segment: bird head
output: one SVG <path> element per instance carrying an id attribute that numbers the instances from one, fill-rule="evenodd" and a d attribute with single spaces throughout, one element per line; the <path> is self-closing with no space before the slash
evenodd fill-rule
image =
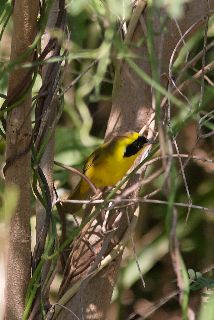
<path id="1" fill-rule="evenodd" d="M 127 144 L 126 149 L 124 153 L 124 157 L 129 157 L 135 155 L 147 145 L 150 144 L 154 143 L 153 142 L 149 140 L 144 136 L 139 134 L 140 133 L 135 132 L 131 132 L 126 134 L 130 139 L 129 143 Z"/>

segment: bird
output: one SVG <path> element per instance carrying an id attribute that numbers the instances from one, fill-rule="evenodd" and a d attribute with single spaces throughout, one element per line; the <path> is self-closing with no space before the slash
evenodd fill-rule
<path id="1" fill-rule="evenodd" d="M 93 184 L 98 189 L 102 189 L 116 185 L 125 175 L 132 166 L 140 153 L 142 153 L 147 145 L 153 143 L 144 136 L 135 131 L 131 131 L 114 137 L 109 141 L 100 145 L 86 160 L 83 169 L 83 173 Z M 85 179 L 81 178 L 80 182 L 68 198 L 68 200 L 74 199 L 77 200 L 82 200 L 87 198 L 90 193 L 91 189 L 89 185 Z M 78 211 L 82 205 L 76 204 L 74 205 L 70 203 L 64 203 L 62 206 L 64 212 L 69 212 L 72 208 L 76 208 L 72 211 Z"/>

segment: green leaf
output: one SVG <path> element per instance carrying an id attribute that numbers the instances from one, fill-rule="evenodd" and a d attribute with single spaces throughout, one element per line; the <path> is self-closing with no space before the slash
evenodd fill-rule
<path id="1" fill-rule="evenodd" d="M 210 297 L 203 302 L 202 303 L 199 314 L 198 320 L 213 320 L 214 318 L 214 291 L 212 291 Z"/>

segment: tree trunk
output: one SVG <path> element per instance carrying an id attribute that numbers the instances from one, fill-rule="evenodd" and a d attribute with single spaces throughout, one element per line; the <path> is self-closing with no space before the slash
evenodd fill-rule
<path id="1" fill-rule="evenodd" d="M 6 156 L 6 167 L 5 176 L 7 186 L 15 185 L 19 191 L 19 198 L 16 211 L 12 217 L 10 224 L 6 290 L 6 302 L 5 319 L 11 320 L 16 319 L 22 319 L 23 314 L 26 290 L 30 279 L 31 263 L 31 246 L 30 223 L 30 214 L 31 210 L 30 203 L 30 196 L 31 188 L 30 184 L 31 176 L 31 155 L 30 151 L 31 135 L 31 89 L 25 96 L 23 101 L 10 112 L 8 113 L 6 135 L 7 139 Z M 11 51 L 11 62 L 18 58 L 27 50 L 34 40 L 36 33 L 36 27 L 39 5 L 39 0 L 20 0 L 14 2 L 13 21 L 13 29 Z M 21 68 L 12 71 L 9 77 L 8 98 L 7 96 L 8 106 L 17 101 L 18 94 L 20 94 L 19 88 L 22 86 L 26 89 L 31 82 L 32 74 L 28 69 Z M 32 50 L 23 61 L 32 61 L 33 55 Z"/>

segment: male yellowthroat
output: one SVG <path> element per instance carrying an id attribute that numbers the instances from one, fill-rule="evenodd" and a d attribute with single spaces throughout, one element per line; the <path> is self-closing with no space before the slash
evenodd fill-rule
<path id="1" fill-rule="evenodd" d="M 126 133 L 115 137 L 111 140 L 103 144 L 96 149 L 87 159 L 84 166 L 83 171 L 84 175 L 94 184 L 96 188 L 101 189 L 110 186 L 114 186 L 117 182 L 121 180 L 133 164 L 138 155 L 144 150 L 145 146 L 151 143 L 148 139 L 136 132 L 128 132 Z M 79 200 L 87 198 L 90 188 L 87 182 L 82 178 L 74 191 L 68 199 L 79 199 Z M 68 209 L 75 206 L 75 211 L 77 211 L 77 205 L 73 206 L 70 204 L 63 203 L 63 212 L 72 212 Z"/>

